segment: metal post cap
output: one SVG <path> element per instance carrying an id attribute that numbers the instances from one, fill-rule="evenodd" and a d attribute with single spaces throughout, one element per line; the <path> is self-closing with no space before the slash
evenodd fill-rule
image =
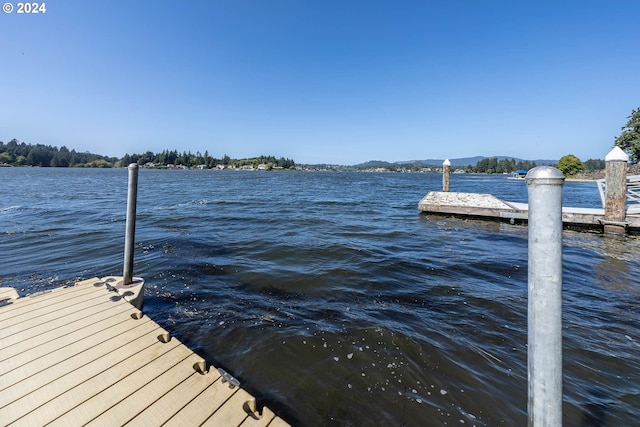
<path id="1" fill-rule="evenodd" d="M 137 169 L 139 167 L 138 163 L 130 163 L 128 167 L 130 169 Z"/>
<path id="2" fill-rule="evenodd" d="M 565 178 L 562 172 L 558 169 L 554 167 L 550 166 L 538 166 L 528 171 L 525 177 L 527 183 L 533 180 L 543 180 L 564 181 Z"/>

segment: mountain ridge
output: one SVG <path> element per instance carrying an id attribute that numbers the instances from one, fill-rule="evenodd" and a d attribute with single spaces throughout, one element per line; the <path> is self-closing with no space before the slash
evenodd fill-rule
<path id="1" fill-rule="evenodd" d="M 456 158 L 449 159 L 451 166 L 455 167 L 474 166 L 480 161 L 487 158 L 497 158 L 498 160 L 513 159 L 517 162 L 522 162 L 526 161 L 535 162 L 537 166 L 544 165 L 551 165 L 556 164 L 559 160 L 540 159 L 532 160 L 519 158 L 511 156 L 476 156 L 472 157 Z M 385 165 L 419 164 L 427 166 L 442 166 L 445 159 L 426 159 L 424 160 L 411 160 L 391 162 L 378 160 L 372 160 L 353 166 L 362 167 L 381 167 Z"/>

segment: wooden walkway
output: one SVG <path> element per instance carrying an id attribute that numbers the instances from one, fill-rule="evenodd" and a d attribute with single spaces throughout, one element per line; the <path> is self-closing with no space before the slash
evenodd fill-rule
<path id="1" fill-rule="evenodd" d="M 207 370 L 203 360 L 127 301 L 136 291 L 116 289 L 119 277 L 85 280 L 72 286 L 22 298 L 11 288 L 0 288 L 0 426 L 84 425 L 111 426 L 129 425 L 134 426 L 259 426 L 280 427 L 289 425 L 265 407 L 259 414 L 254 398 L 237 385 L 237 381 L 221 370 L 211 367 Z"/>
<path id="2" fill-rule="evenodd" d="M 452 192 L 430 192 L 419 202 L 418 207 L 420 211 L 433 214 L 460 216 L 508 221 L 512 223 L 519 222 L 526 222 L 528 218 L 528 206 L 526 203 L 508 202 L 489 194 Z M 590 208 L 562 207 L 562 218 L 564 226 L 568 228 L 581 228 L 593 230 L 603 230 L 604 208 Z M 640 232 L 640 204 L 630 204 L 627 209 L 627 230 L 631 232 Z"/>

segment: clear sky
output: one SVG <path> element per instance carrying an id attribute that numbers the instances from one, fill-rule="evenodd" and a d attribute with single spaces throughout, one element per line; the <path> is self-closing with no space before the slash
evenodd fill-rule
<path id="1" fill-rule="evenodd" d="M 266 155 L 290 157 L 299 163 L 354 164 L 371 160 L 393 161 L 505 155 L 528 159 L 556 159 L 572 153 L 582 160 L 605 157 L 633 108 L 640 108 L 640 24 L 640 0 L 522 1 L 468 0 L 155 0 L 49 0 L 44 14 L 0 13 L 0 141 L 19 140 L 113 156 L 169 149 L 236 158 Z"/>

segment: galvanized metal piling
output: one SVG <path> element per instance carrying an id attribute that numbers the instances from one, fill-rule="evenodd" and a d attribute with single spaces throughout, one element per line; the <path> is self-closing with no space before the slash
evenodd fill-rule
<path id="1" fill-rule="evenodd" d="M 529 203 L 528 274 L 528 412 L 529 426 L 541 427 L 562 426 L 562 189 L 564 182 L 564 176 L 558 169 L 548 166 L 541 166 L 530 170 L 526 176 Z"/>
<path id="2" fill-rule="evenodd" d="M 450 162 L 447 158 L 443 163 L 443 192 L 449 192 L 450 190 L 450 184 L 451 164 Z"/>
<path id="3" fill-rule="evenodd" d="M 124 285 L 130 285 L 133 281 L 133 267 L 134 255 L 135 231 L 137 193 L 138 173 L 139 168 L 137 163 L 131 163 L 128 167 L 128 194 L 127 205 L 126 222 L 125 239 L 124 256 L 123 277 Z"/>
<path id="4" fill-rule="evenodd" d="M 616 146 L 605 156 L 606 168 L 605 172 L 606 186 L 604 224 L 604 232 L 614 234 L 625 234 L 626 230 L 626 225 L 625 221 L 626 215 L 626 187 L 627 165 L 629 157 L 623 150 Z"/>

